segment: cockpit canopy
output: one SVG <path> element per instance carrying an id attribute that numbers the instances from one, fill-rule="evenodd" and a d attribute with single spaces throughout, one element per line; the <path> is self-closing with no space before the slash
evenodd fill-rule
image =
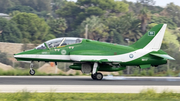
<path id="1" fill-rule="evenodd" d="M 65 37 L 63 38 L 58 38 L 50 40 L 46 42 L 45 42 L 48 48 L 53 48 L 62 46 L 67 45 L 81 43 L 82 42 L 82 38 L 69 37 Z M 46 46 L 44 44 L 44 43 L 36 47 L 36 49 L 46 49 Z"/>

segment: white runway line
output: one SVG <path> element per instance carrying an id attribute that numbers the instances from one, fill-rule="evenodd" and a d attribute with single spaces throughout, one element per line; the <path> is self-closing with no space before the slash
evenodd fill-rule
<path id="1" fill-rule="evenodd" d="M 172 91 L 176 93 L 180 93 L 180 86 L 142 86 L 144 85 L 136 86 L 129 86 L 123 85 L 119 86 L 115 85 L 111 86 L 107 85 L 0 85 L 0 93 L 5 93 L 18 92 L 24 90 L 30 92 L 50 92 L 69 93 L 139 93 L 140 91 L 148 89 L 148 88 L 153 89 L 158 93 L 160 93 L 164 91 Z"/>

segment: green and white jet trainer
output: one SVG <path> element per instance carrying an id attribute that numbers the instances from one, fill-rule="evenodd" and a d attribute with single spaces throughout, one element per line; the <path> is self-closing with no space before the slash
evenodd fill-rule
<path id="1" fill-rule="evenodd" d="M 165 24 L 159 24 L 152 28 L 141 38 L 135 43 L 129 46 L 125 46 L 111 43 L 101 42 L 93 40 L 71 37 L 66 37 L 53 39 L 44 43 L 40 45 L 34 49 L 22 52 L 14 55 L 15 58 L 19 61 L 29 61 L 31 62 L 30 69 L 30 74 L 34 76 L 35 72 L 32 68 L 33 66 L 33 61 L 37 61 L 54 62 L 57 66 L 57 62 L 71 62 L 74 64 L 70 66 L 69 67 L 69 68 L 82 71 L 82 73 L 91 73 L 91 76 L 93 80 L 101 80 L 103 77 L 102 73 L 98 73 L 97 71 L 107 71 L 111 72 L 114 71 L 118 71 L 126 69 L 126 66 L 138 66 L 141 68 L 148 68 L 148 67 L 161 65 L 167 63 L 167 60 L 175 60 L 174 58 L 170 56 L 165 52 L 161 50 L 160 49 L 161 45 L 167 25 Z"/>

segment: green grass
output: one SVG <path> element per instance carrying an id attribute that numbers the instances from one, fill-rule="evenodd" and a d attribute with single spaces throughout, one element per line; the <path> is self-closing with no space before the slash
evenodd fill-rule
<path id="1" fill-rule="evenodd" d="M 0 96 L 0 101 L 179 101 L 180 99 L 180 94 L 178 93 L 176 93 L 165 91 L 161 93 L 156 93 L 155 90 L 151 89 L 148 89 L 136 94 L 130 94 L 132 93 L 126 94 L 122 93 L 118 94 L 120 93 L 52 93 L 54 92 L 46 93 L 32 93 L 24 91 L 23 92 L 11 93 L 1 93 Z"/>

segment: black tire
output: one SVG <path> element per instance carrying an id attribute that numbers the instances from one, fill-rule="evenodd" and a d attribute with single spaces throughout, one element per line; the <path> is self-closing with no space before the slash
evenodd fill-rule
<path id="1" fill-rule="evenodd" d="M 95 75 L 97 74 L 91 74 L 91 78 L 94 80 L 96 80 L 96 76 Z"/>
<path id="2" fill-rule="evenodd" d="M 96 80 L 102 80 L 103 78 L 103 74 L 101 73 L 96 73 L 95 77 L 96 75 Z"/>
<path id="3" fill-rule="evenodd" d="M 29 71 L 30 75 L 35 75 L 35 70 L 33 69 Z"/>

